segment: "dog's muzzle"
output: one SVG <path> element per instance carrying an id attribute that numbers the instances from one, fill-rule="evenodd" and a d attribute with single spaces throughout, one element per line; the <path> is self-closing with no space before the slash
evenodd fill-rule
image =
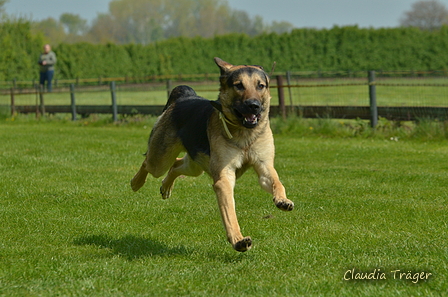
<path id="1" fill-rule="evenodd" d="M 247 99 L 241 104 L 237 105 L 234 107 L 235 113 L 242 121 L 242 125 L 247 128 L 252 128 L 256 127 L 261 116 L 262 108 L 261 102 L 259 100 L 253 99 Z"/>

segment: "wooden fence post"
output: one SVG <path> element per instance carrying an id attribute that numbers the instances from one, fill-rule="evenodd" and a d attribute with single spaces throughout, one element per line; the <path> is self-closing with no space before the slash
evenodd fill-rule
<path id="1" fill-rule="evenodd" d="M 15 104 L 14 89 L 14 87 L 11 87 L 11 116 L 14 116 L 15 112 L 16 114 Z"/>
<path id="2" fill-rule="evenodd" d="M 70 91 L 71 103 L 72 121 L 76 121 L 77 119 L 76 105 L 75 94 L 75 87 L 73 83 L 71 83 L 70 86 Z"/>
<path id="3" fill-rule="evenodd" d="M 36 112 L 36 118 L 39 118 L 40 117 L 39 102 L 39 89 L 40 87 L 37 83 L 35 86 L 36 102 L 35 101 Z"/>
<path id="4" fill-rule="evenodd" d="M 376 97 L 375 73 L 375 71 L 368 71 L 369 92 L 370 104 L 370 117 L 371 127 L 374 128 L 376 127 L 378 120 L 378 111 Z"/>
<path id="5" fill-rule="evenodd" d="M 116 122 L 118 121 L 118 113 L 116 95 L 116 88 L 115 81 L 113 81 L 110 83 L 111 97 L 112 101 L 112 105 L 113 121 Z"/>
<path id="6" fill-rule="evenodd" d="M 292 98 L 291 81 L 291 72 L 289 71 L 286 72 L 288 88 L 290 103 L 290 110 L 292 113 L 293 109 L 293 102 Z"/>
<path id="7" fill-rule="evenodd" d="M 40 111 L 43 116 L 45 115 L 45 111 L 44 96 L 44 90 L 43 85 L 41 85 L 39 90 L 40 106 Z"/>
<path id="8" fill-rule="evenodd" d="M 167 92 L 167 98 L 169 99 L 171 93 L 172 87 L 172 81 L 169 79 L 168 79 L 166 84 Z"/>
<path id="9" fill-rule="evenodd" d="M 278 96 L 279 102 L 279 110 L 281 115 L 283 119 L 286 119 L 286 113 L 284 97 L 283 82 L 283 77 L 280 75 L 279 75 L 275 78 L 277 78 Z"/>

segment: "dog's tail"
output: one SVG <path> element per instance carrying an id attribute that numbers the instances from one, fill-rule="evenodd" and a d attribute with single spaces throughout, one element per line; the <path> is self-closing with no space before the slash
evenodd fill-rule
<path id="1" fill-rule="evenodd" d="M 182 85 L 175 87 L 171 92 L 167 102 L 163 110 L 164 111 L 172 104 L 177 100 L 180 98 L 190 97 L 197 96 L 196 92 L 190 87 L 185 85 Z"/>

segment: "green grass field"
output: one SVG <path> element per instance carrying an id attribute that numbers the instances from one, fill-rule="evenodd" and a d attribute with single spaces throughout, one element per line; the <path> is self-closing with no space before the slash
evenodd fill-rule
<path id="1" fill-rule="evenodd" d="M 276 168 L 296 208 L 289 214 L 276 209 L 270 196 L 261 190 L 253 172 L 248 172 L 238 182 L 235 190 L 238 215 L 243 234 L 252 237 L 255 246 L 246 253 L 236 253 L 226 241 L 210 179 L 206 176 L 179 178 L 171 198 L 163 201 L 158 192 L 161 179 L 149 178 L 145 187 L 135 194 L 130 188 L 129 181 L 141 164 L 153 118 L 139 118 L 120 124 L 86 120 L 74 123 L 56 119 L 45 120 L 22 116 L 0 120 L 0 220 L 2 224 L 0 247 L 0 296 L 337 296 L 443 296 L 448 290 L 447 206 L 448 190 L 448 143 L 446 139 L 412 138 L 400 139 L 379 135 L 350 136 L 332 132 L 329 120 L 292 122 L 291 127 L 277 119 L 273 121 L 276 145 Z M 385 280 L 349 280 L 352 268 L 357 273 L 383 272 Z M 415 279 L 423 271 L 428 279 Z"/>

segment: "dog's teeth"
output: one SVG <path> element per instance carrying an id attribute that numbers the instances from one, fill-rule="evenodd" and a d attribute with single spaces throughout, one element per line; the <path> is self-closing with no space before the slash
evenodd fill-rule
<path id="1" fill-rule="evenodd" d="M 248 122 L 256 122 L 257 120 L 257 119 L 256 115 L 252 115 L 254 114 L 250 115 L 246 115 L 245 117 L 245 121 Z"/>

